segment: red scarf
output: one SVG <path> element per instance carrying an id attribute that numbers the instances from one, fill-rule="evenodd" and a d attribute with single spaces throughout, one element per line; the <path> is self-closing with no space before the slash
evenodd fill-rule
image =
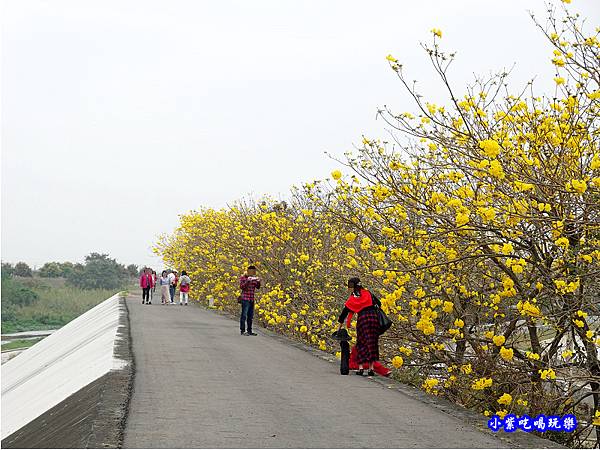
<path id="1" fill-rule="evenodd" d="M 373 301 L 370 293 L 367 289 L 361 288 L 359 297 L 354 296 L 354 294 L 351 294 L 345 304 L 346 307 L 352 312 L 348 314 L 347 321 L 347 326 L 350 327 L 352 318 L 354 313 L 358 313 L 365 308 L 373 305 Z"/>

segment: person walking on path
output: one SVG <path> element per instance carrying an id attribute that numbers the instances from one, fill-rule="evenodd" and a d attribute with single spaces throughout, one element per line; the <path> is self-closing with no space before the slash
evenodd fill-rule
<path id="1" fill-rule="evenodd" d="M 381 306 L 380 301 L 366 289 L 362 287 L 359 277 L 349 278 L 347 286 L 348 286 L 349 297 L 338 319 L 339 324 L 338 331 L 344 326 L 344 321 L 347 317 L 347 326 L 350 327 L 352 316 L 354 313 L 358 314 L 357 325 L 357 341 L 356 345 L 358 368 L 357 375 L 364 375 L 364 368 L 367 364 L 369 369 L 368 376 L 375 376 L 373 368 L 375 362 L 379 360 L 379 344 L 378 342 L 380 329 L 378 315 L 376 308 Z"/>
<path id="2" fill-rule="evenodd" d="M 191 280 L 186 271 L 182 271 L 180 282 L 180 305 L 188 306 L 189 294 Z"/>
<path id="3" fill-rule="evenodd" d="M 144 269 L 140 277 L 140 286 L 142 289 L 142 304 L 151 304 L 150 294 L 150 290 L 151 290 L 153 286 L 152 277 L 148 268 L 144 268 Z"/>
<path id="4" fill-rule="evenodd" d="M 168 275 L 170 283 L 169 287 L 171 302 L 170 300 L 170 304 L 175 304 L 175 300 L 174 302 L 178 279 L 177 275 L 177 271 L 174 270 Z"/>
<path id="5" fill-rule="evenodd" d="M 161 304 L 167 304 L 171 303 L 170 292 L 170 280 L 167 274 L 167 270 L 163 270 L 160 280 L 161 292 Z"/>
<path id="6" fill-rule="evenodd" d="M 241 304 L 240 330 L 242 335 L 257 336 L 252 330 L 252 324 L 254 312 L 255 300 L 255 290 L 260 289 L 261 285 L 260 278 L 256 276 L 256 267 L 252 265 L 247 268 L 246 273 L 240 277 L 240 288 L 242 291 L 240 296 Z M 245 332 L 246 328 L 247 323 L 247 333 Z"/>

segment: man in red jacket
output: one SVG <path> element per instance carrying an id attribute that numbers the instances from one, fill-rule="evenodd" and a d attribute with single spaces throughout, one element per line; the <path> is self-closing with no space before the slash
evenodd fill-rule
<path id="1" fill-rule="evenodd" d="M 154 285 L 153 281 L 152 276 L 148 268 L 144 268 L 140 278 L 140 286 L 142 289 L 142 304 L 151 304 L 150 295 L 150 291 Z"/>

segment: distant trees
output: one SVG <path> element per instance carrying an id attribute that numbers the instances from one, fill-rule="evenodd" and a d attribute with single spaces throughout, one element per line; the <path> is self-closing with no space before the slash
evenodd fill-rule
<path id="1" fill-rule="evenodd" d="M 4 263 L 4 261 L 1 265 L 1 276 L 3 279 L 11 276 L 14 275 L 14 268 L 12 264 L 10 263 Z"/>
<path id="2" fill-rule="evenodd" d="M 137 277 L 139 274 L 140 276 L 140 270 L 137 265 L 133 264 L 129 264 L 126 269 L 127 273 L 130 277 Z"/>
<path id="3" fill-rule="evenodd" d="M 42 267 L 35 271 L 35 275 L 44 278 L 65 278 L 68 284 L 84 289 L 113 289 L 125 287 L 130 279 L 139 276 L 140 267 L 136 264 L 122 265 L 108 255 L 94 252 L 86 256 L 84 264 L 68 262 L 46 262 Z M 20 277 L 33 277 L 34 271 L 24 262 L 20 262 L 15 265 L 7 262 L 2 262 L 1 268 L 2 280 L 15 276 Z"/>
<path id="4" fill-rule="evenodd" d="M 94 252 L 85 257 L 85 265 L 75 265 L 72 272 L 68 275 L 67 279 L 68 283 L 83 289 L 115 289 L 125 287 L 130 276 L 126 267 L 119 263 L 114 259 L 110 258 L 108 254 L 102 254 Z"/>
<path id="5" fill-rule="evenodd" d="M 40 277 L 51 278 L 56 278 L 61 277 L 68 278 L 69 276 L 74 270 L 75 265 L 70 262 L 58 263 L 60 262 L 47 262 L 39 269 L 38 273 Z"/>
<path id="6" fill-rule="evenodd" d="M 33 272 L 31 268 L 27 264 L 23 262 L 20 262 L 15 265 L 14 270 L 14 274 L 15 276 L 26 277 L 31 277 L 33 276 Z"/>

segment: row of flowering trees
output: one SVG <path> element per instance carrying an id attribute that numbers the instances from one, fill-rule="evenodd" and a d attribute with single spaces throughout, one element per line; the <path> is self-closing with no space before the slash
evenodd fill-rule
<path id="1" fill-rule="evenodd" d="M 440 50 L 441 31 L 433 29 L 433 44 L 424 47 L 449 95 L 444 106 L 427 102 L 406 79 L 402 66 L 391 54 L 387 59 L 416 106 L 414 112 L 398 114 L 386 108 L 379 112 L 392 129 L 393 143 L 365 138 L 360 149 L 343 160 L 347 175 L 335 170 L 329 180 L 312 182 L 292 191 L 289 202 L 242 201 L 224 210 L 202 209 L 182 216 L 180 227 L 171 235 L 163 236 L 155 249 L 169 264 L 191 271 L 196 297 L 215 296 L 220 308 L 236 311 L 237 278 L 250 261 L 258 266 L 265 284 L 256 308 L 262 324 L 332 352 L 338 347 L 329 339 L 344 299 L 346 278 L 357 275 L 381 297 L 383 307 L 396 322 L 382 340 L 382 357 L 392 363 L 399 378 L 486 414 L 575 414 L 581 423 L 577 432 L 552 437 L 578 446 L 600 441 L 600 130 L 600 30 L 585 36 L 578 18 L 566 11 L 559 21 L 552 10 L 546 25 L 536 23 L 553 46 L 556 91 L 552 97 L 535 97 L 529 87 L 518 96 L 507 93 L 505 72 L 487 80 L 478 80 L 460 95 L 448 83 L 447 70 L 454 57 Z"/>

